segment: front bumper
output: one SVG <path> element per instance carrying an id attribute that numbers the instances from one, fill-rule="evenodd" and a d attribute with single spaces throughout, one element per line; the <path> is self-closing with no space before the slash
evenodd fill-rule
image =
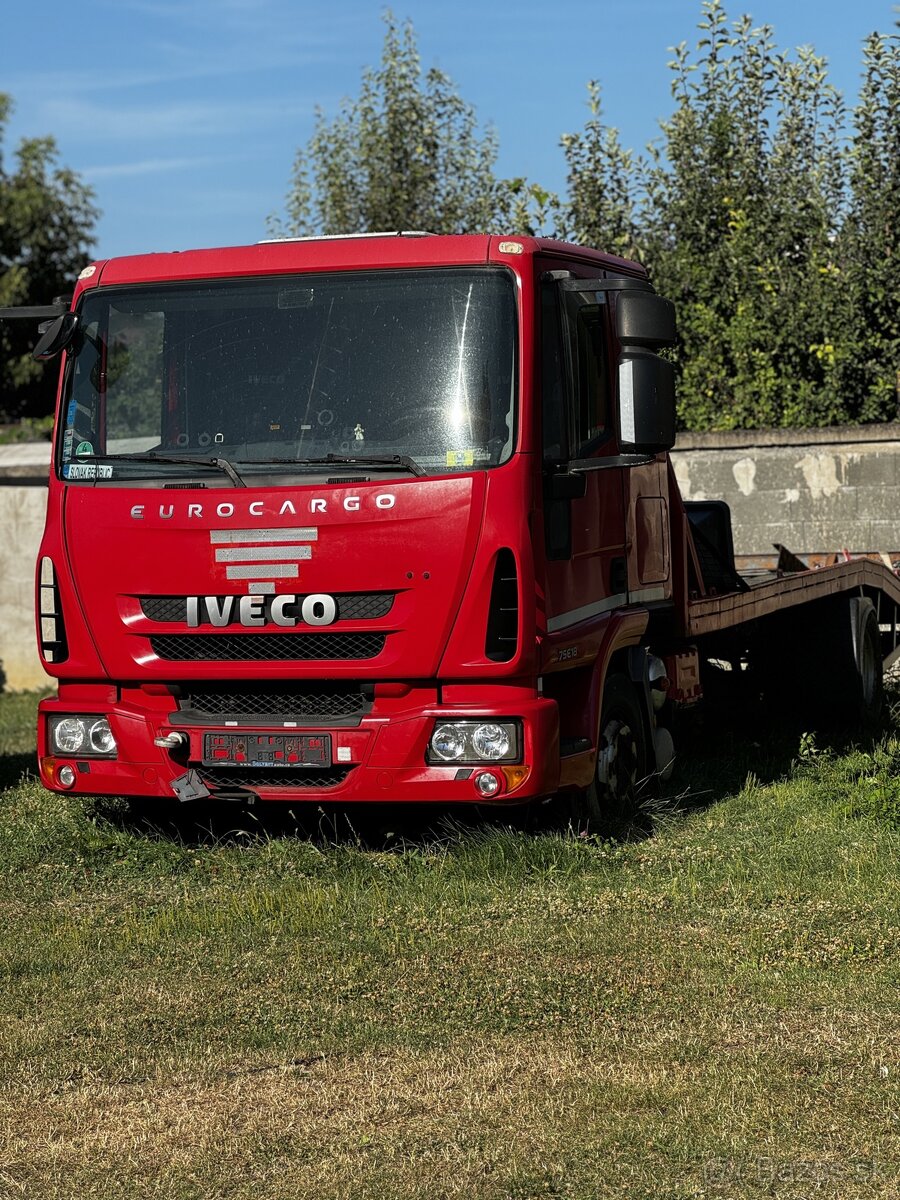
<path id="1" fill-rule="evenodd" d="M 380 712 L 377 705 L 355 725 L 298 725 L 289 731 L 329 736 L 334 766 L 328 769 L 216 769 L 202 765 L 204 733 L 236 731 L 220 723 L 188 727 L 176 721 L 158 696 L 110 702 L 97 697 L 97 688 L 68 685 L 65 697 L 43 700 L 39 707 L 38 743 L 41 780 L 51 790 L 85 794 L 175 798 L 174 781 L 195 770 L 212 796 L 254 795 L 265 801 L 306 802 L 375 802 L 517 804 L 553 794 L 559 786 L 559 728 L 557 703 L 536 695 L 525 699 L 518 688 L 514 709 L 506 698 L 501 706 L 427 703 L 398 713 Z M 465 720 L 520 720 L 522 725 L 522 756 L 514 771 L 486 761 L 482 766 L 431 765 L 425 762 L 426 747 L 436 722 Z M 49 716 L 75 713 L 107 715 L 118 747 L 116 759 L 53 755 L 48 744 Z M 487 801 L 473 782 L 481 769 L 495 772 L 501 789 Z M 243 733 L 285 734 L 283 724 L 241 724 Z M 183 735 L 183 744 L 171 750 L 153 742 L 176 732 Z M 59 770 L 68 765 L 76 777 L 68 789 L 59 780 Z"/>

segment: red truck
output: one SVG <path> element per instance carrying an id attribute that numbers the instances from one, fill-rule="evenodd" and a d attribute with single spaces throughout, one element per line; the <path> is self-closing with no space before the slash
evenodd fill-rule
<path id="1" fill-rule="evenodd" d="M 641 266 L 593 250 L 539 238 L 405 234 L 272 241 L 252 246 L 110 259 L 85 268 L 65 312 L 51 307 L 35 356 L 63 355 L 46 526 L 37 568 L 37 625 L 41 657 L 59 692 L 39 705 L 40 777 L 50 790 L 189 800 L 522 803 L 560 794 L 571 796 L 585 822 L 639 802 L 642 784 L 671 770 L 675 716 L 701 701 L 707 673 L 727 673 L 797 707 L 828 694 L 854 715 L 878 715 L 883 666 L 897 655 L 900 581 L 887 566 L 868 560 L 742 578 L 735 570 L 728 511 L 722 503 L 683 503 L 667 456 L 675 437 L 673 365 L 657 352 L 675 340 L 674 308 L 654 293 Z"/>

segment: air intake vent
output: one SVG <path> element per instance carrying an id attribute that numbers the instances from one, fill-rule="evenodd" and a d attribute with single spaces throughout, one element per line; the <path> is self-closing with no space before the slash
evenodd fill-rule
<path id="1" fill-rule="evenodd" d="M 499 662 L 509 661 L 515 656 L 518 644 L 518 583 L 515 561 L 511 550 L 503 549 L 498 552 L 494 573 L 488 621 L 485 653 L 487 658 Z"/>
<path id="2" fill-rule="evenodd" d="M 291 771 L 274 769 L 216 769 L 199 767 L 204 782 L 219 790 L 237 789 L 242 790 L 290 788 L 295 789 L 307 788 L 321 790 L 336 787 L 343 783 L 353 769 L 352 767 L 334 767 L 322 770 Z"/>
<path id="3" fill-rule="evenodd" d="M 362 660 L 376 658 L 384 649 L 386 634 L 332 634 L 180 635 L 151 635 L 150 644 L 158 658 L 171 661 L 263 661 Z"/>
<path id="4" fill-rule="evenodd" d="M 245 685 L 240 683 L 222 684 L 192 684 L 179 698 L 179 713 L 173 717 L 176 723 L 219 724 L 233 722 L 253 725 L 304 721 L 356 723 L 372 709 L 371 688 L 356 682 L 349 683 L 322 681 L 306 683 L 294 681 L 286 684 Z"/>
<path id="5" fill-rule="evenodd" d="M 47 664 L 57 664 L 66 661 L 68 652 L 61 603 L 52 560 L 48 557 L 42 557 L 40 564 L 40 571 L 38 589 L 38 607 L 40 622 L 40 645 L 42 657 Z"/>

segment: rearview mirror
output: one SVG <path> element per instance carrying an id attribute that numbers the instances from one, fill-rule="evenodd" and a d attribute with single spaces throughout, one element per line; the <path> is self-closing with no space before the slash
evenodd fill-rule
<path id="1" fill-rule="evenodd" d="M 41 335 L 32 352 L 32 357 L 38 361 L 47 361 L 53 358 L 71 344 L 79 323 L 78 314 L 67 312 L 57 317 L 46 325 L 41 327 Z"/>
<path id="2" fill-rule="evenodd" d="M 634 290 L 624 290 L 617 296 L 616 309 L 616 333 L 621 346 L 632 346 L 636 345 L 654 348 L 675 344 L 676 336 L 675 308 L 672 302 L 651 292 Z"/>
<path id="3" fill-rule="evenodd" d="M 654 454 L 671 449 L 675 441 L 674 365 L 648 350 L 637 347 L 625 349 L 620 359 L 618 371 L 619 393 L 619 442 L 622 451 Z"/>

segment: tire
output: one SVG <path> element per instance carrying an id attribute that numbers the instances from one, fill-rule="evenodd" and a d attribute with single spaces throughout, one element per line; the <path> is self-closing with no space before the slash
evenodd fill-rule
<path id="1" fill-rule="evenodd" d="M 793 726 L 808 730 L 820 725 L 827 729 L 874 727 L 880 720 L 884 705 L 882 656 L 877 614 L 870 598 L 838 596 L 815 603 L 768 628 L 760 645 L 756 674 L 767 710 Z"/>
<path id="2" fill-rule="evenodd" d="M 650 774 L 650 757 L 645 724 L 636 690 L 626 675 L 614 672 L 608 676 L 605 685 L 601 710 L 595 776 L 591 786 L 576 795 L 573 815 L 578 833 L 619 833 L 637 823 L 640 809 L 640 796 Z"/>

